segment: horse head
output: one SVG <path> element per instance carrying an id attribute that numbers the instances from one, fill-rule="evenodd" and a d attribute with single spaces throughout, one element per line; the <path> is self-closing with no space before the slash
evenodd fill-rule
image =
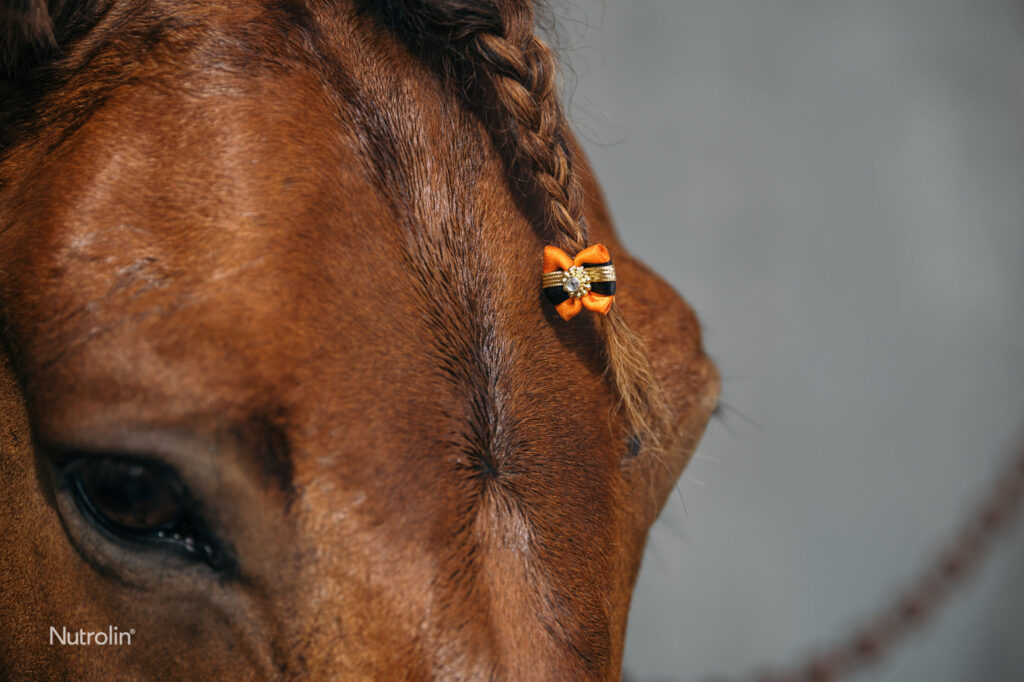
<path id="1" fill-rule="evenodd" d="M 326 677 L 392 679 L 615 679 L 619 674 L 628 604 L 648 531 L 691 453 L 717 400 L 718 382 L 691 309 L 667 284 L 622 249 L 588 164 L 569 134 L 553 87 L 553 59 L 534 33 L 530 3 L 414 0 L 374 3 L 315 0 L 207 3 L 157 0 L 5 1 L 0 29 L 6 67 L 0 90 L 0 671 L 0 677 Z M 540 258 L 545 244 L 574 248 L 603 242 L 613 255 L 619 284 L 611 320 L 587 311 L 566 323 L 541 293 Z M 52 630 L 131 632 L 130 642 L 101 647 L 55 643 Z"/>

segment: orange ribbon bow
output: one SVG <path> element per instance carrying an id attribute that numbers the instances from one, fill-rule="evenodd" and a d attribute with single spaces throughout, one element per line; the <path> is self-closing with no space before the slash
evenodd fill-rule
<path id="1" fill-rule="evenodd" d="M 596 244 L 581 251 L 573 258 L 557 247 L 545 246 L 542 269 L 542 287 L 547 298 L 556 305 L 556 310 L 563 319 L 567 321 L 573 318 L 584 308 L 606 315 L 612 306 L 616 285 L 615 269 L 608 251 L 604 245 Z"/>

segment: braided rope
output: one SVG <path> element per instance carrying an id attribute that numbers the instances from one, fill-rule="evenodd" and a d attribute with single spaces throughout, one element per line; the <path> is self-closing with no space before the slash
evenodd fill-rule
<path id="1" fill-rule="evenodd" d="M 1008 529 L 1024 509 L 1024 444 L 1004 465 L 987 494 L 968 516 L 960 529 L 928 565 L 892 601 L 844 639 L 826 647 L 790 669 L 757 673 L 747 678 L 754 682 L 830 682 L 848 677 L 878 663 L 909 635 L 929 621 L 992 551 L 998 535 Z M 723 682 L 725 678 L 714 678 L 706 682 Z"/>

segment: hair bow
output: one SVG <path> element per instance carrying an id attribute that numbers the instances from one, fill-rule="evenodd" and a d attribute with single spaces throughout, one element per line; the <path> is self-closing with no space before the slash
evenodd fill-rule
<path id="1" fill-rule="evenodd" d="M 566 322 L 576 316 L 583 307 L 602 314 L 607 314 L 613 302 L 616 288 L 616 273 L 609 253 L 604 245 L 597 244 L 580 251 L 573 259 L 557 247 L 545 246 L 542 269 L 542 285 L 545 296 L 556 306 L 556 310 Z"/>

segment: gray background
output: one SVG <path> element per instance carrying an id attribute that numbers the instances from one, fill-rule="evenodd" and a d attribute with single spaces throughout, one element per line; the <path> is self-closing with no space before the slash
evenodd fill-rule
<path id="1" fill-rule="evenodd" d="M 636 679 L 696 680 L 710 673 L 740 674 L 763 664 L 792 662 L 814 644 L 832 640 L 886 600 L 931 554 L 986 485 L 1024 425 L 1024 6 L 1011 0 L 806 0 L 579 1 L 558 7 L 564 53 L 577 73 L 569 105 L 628 246 L 672 282 L 700 313 L 707 347 L 724 374 L 725 423 L 714 423 L 653 533 L 631 615 L 625 665 Z M 896 681 L 1024 680 L 1024 526 L 1017 525 L 974 579 L 925 631 L 860 680 Z"/>

